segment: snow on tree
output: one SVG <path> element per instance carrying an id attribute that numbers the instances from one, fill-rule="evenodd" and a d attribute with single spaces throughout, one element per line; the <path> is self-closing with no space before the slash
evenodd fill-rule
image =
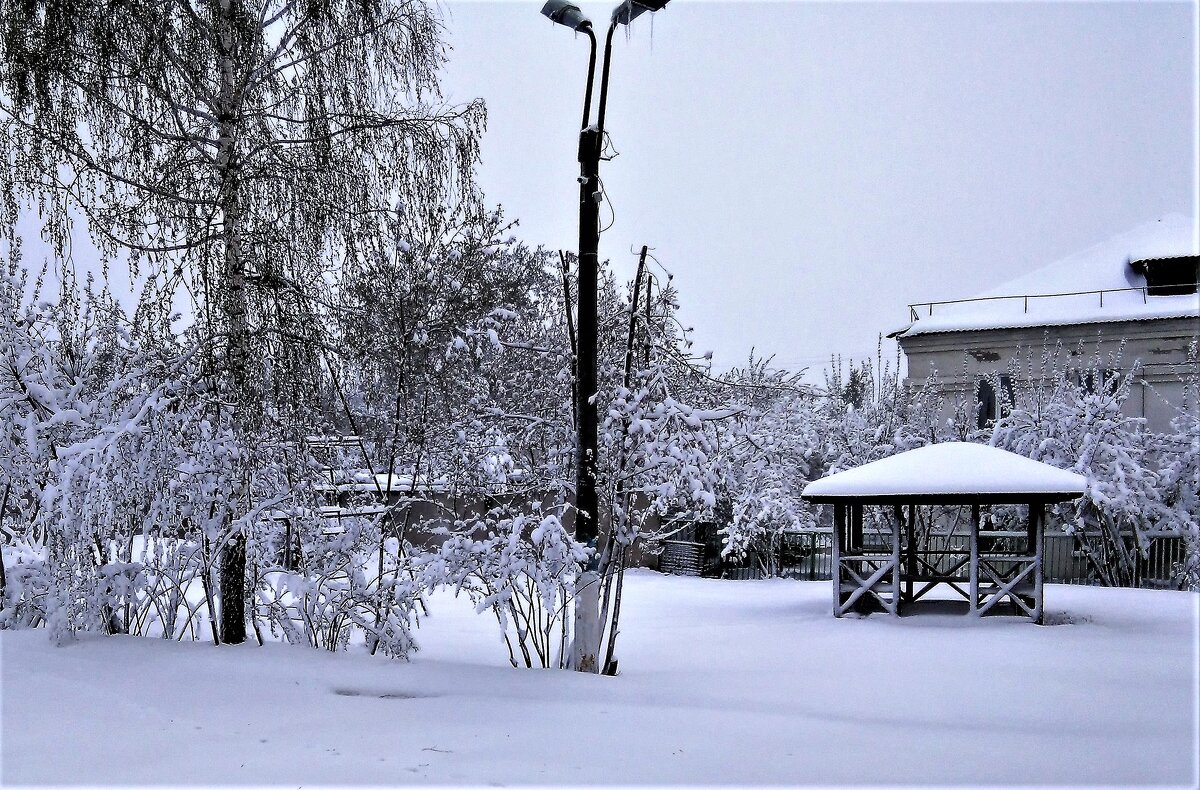
<path id="1" fill-rule="evenodd" d="M 217 638 L 221 602 L 214 591 L 223 541 L 234 533 L 248 536 L 248 610 L 256 635 L 267 629 L 297 642 L 333 648 L 344 646 L 355 629 L 389 654 L 404 656 L 411 650 L 413 584 L 394 572 L 374 577 L 364 571 L 364 559 L 378 543 L 378 524 L 368 518 L 350 522 L 346 530 L 330 534 L 321 512 L 319 469 L 304 448 L 286 440 L 289 431 L 262 431 L 252 446 L 239 441 L 230 410 L 212 407 L 220 393 L 203 371 L 202 346 L 193 332 L 174 337 L 169 324 L 147 308 L 129 320 L 107 294 L 67 287 L 58 303 L 25 298 L 27 281 L 13 270 L 0 285 L 0 406 L 6 417 L 0 440 L 0 468 L 3 472 L 4 583 L 0 592 L 0 627 L 47 625 L 55 639 L 65 639 L 77 632 L 126 633 L 174 638 Z M 281 567 L 280 536 L 282 522 L 287 522 L 301 548 L 297 567 Z"/>
<path id="2" fill-rule="evenodd" d="M 1180 585 L 1187 589 L 1200 590 L 1200 371 L 1200 355 L 1194 342 L 1189 349 L 1186 366 L 1182 375 L 1185 384 L 1183 401 L 1176 416 L 1171 422 L 1172 432 L 1155 435 L 1152 439 L 1152 455 L 1158 459 L 1159 493 L 1166 508 L 1166 513 L 1160 528 L 1176 531 L 1184 537 L 1186 548 L 1184 564 L 1177 570 Z"/>
<path id="3" fill-rule="evenodd" d="M 397 198 L 419 205 L 437 205 L 454 196 L 473 196 L 471 178 L 485 115 L 481 101 L 450 109 L 438 103 L 437 79 L 444 57 L 439 18 L 424 2 L 317 3 L 276 0 L 222 0 L 198 5 L 182 0 L 162 4 L 135 0 L 111 5 L 0 2 L 0 153 L 9 166 L 0 175 L 5 224 L 15 223 L 15 207 L 35 200 L 60 258 L 68 247 L 72 216 L 85 216 L 89 232 L 108 258 L 121 257 L 167 292 L 188 291 L 205 341 L 206 373 L 216 381 L 240 443 L 251 446 L 274 408 L 286 409 L 295 378 L 315 368 L 309 302 L 322 294 L 332 261 L 372 254 L 384 207 Z M 228 523 L 222 540 L 223 631 L 227 642 L 245 639 L 245 536 Z"/>
<path id="4" fill-rule="evenodd" d="M 774 563 L 783 533 L 817 527 L 817 511 L 800 499 L 800 493 L 821 463 L 819 425 L 816 415 L 816 392 L 801 383 L 803 372 L 791 374 L 770 367 L 771 359 L 756 359 L 752 354 L 746 367 L 732 370 L 721 378 L 731 397 L 746 408 L 736 421 L 725 427 L 723 435 L 726 475 L 721 488 L 721 499 L 728 502 L 727 523 L 721 526 L 724 544 L 723 555 L 737 560 L 754 556 L 767 576 L 779 572 Z"/>
<path id="5" fill-rule="evenodd" d="M 1098 578 L 1107 585 L 1129 585 L 1136 582 L 1138 556 L 1146 557 L 1153 532 L 1170 519 L 1170 509 L 1164 504 L 1151 433 L 1146 430 L 1144 419 L 1125 415 L 1122 409 L 1137 377 L 1136 365 L 1122 376 L 1103 379 L 1101 369 L 1121 369 L 1119 348 L 1105 364 L 1097 357 L 1089 369 L 1071 371 L 1061 365 L 1047 378 L 1023 388 L 995 424 L 990 444 L 1062 468 L 1074 470 L 1088 479 L 1087 495 L 1073 502 L 1055 506 L 1051 513 L 1074 535 Z"/>

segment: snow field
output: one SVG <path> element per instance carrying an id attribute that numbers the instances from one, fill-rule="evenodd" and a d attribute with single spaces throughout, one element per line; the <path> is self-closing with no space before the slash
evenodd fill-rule
<path id="1" fill-rule="evenodd" d="M 618 678 L 508 668 L 494 620 L 445 592 L 436 595 L 416 637 L 423 648 L 410 663 L 280 645 L 224 647 L 124 637 L 86 637 L 60 648 L 42 630 L 0 633 L 3 720 L 0 777 L 3 784 L 268 784 L 543 785 L 710 784 L 1196 785 L 1198 595 L 1186 593 L 1047 586 L 1047 627 L 999 617 L 976 621 L 950 614 L 834 620 L 829 613 L 829 584 L 779 580 L 729 582 L 632 571 L 627 580 Z"/>

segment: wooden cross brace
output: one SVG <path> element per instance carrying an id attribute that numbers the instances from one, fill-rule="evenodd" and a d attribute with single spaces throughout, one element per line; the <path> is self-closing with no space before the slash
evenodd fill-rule
<path id="1" fill-rule="evenodd" d="M 895 556 L 885 560 L 865 560 L 858 558 L 841 560 L 841 568 L 858 584 L 858 588 L 853 591 L 844 603 L 838 603 L 835 615 L 840 616 L 850 610 L 853 606 L 866 592 L 873 596 L 890 614 L 896 614 L 896 591 L 894 591 L 891 601 L 886 600 L 873 588 L 885 575 L 896 567 L 898 560 Z M 865 581 L 849 564 L 854 561 L 859 561 L 864 564 L 877 562 L 881 563 Z M 838 582 L 840 588 L 840 578 Z"/>
<path id="2" fill-rule="evenodd" d="M 1029 575 L 1036 567 L 1035 560 L 1031 559 L 1024 564 L 1024 569 L 1014 574 L 1010 580 L 1005 581 L 1002 573 L 992 567 L 988 562 L 980 561 L 979 568 L 1000 588 L 974 613 L 980 616 L 1006 597 L 1008 598 L 1027 614 L 1030 618 L 1037 619 L 1038 615 L 1023 602 L 1020 597 L 1014 590 L 1015 585 Z"/>
<path id="3" fill-rule="evenodd" d="M 930 562 L 919 553 L 912 556 L 920 566 L 924 566 L 924 570 L 930 573 L 934 580 L 928 582 L 909 598 L 914 601 L 919 599 L 940 584 L 946 584 L 966 600 L 970 601 L 970 594 L 959 586 L 951 577 L 970 562 L 970 555 L 962 556 L 953 566 L 943 573 L 938 568 L 935 564 Z"/>

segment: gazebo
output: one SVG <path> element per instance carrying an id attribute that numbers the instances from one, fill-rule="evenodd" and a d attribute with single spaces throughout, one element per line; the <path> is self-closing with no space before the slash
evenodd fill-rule
<path id="1" fill-rule="evenodd" d="M 807 485 L 801 496 L 811 502 L 833 504 L 833 613 L 838 618 L 851 611 L 868 611 L 874 604 L 897 616 L 902 608 L 943 584 L 966 599 L 971 616 L 1002 612 L 998 605 L 1007 599 L 1011 612 L 1040 623 L 1043 615 L 1043 538 L 1045 505 L 1076 499 L 1084 492 L 1086 483 L 1082 476 L 990 446 L 961 442 L 948 442 L 919 448 L 819 479 Z M 971 507 L 967 540 L 955 542 L 948 535 L 936 548 L 918 547 L 917 508 L 929 505 Z M 981 509 L 996 505 L 1023 505 L 1028 509 L 1021 529 L 980 529 Z M 890 530 L 864 531 L 864 506 L 883 506 L 891 509 Z"/>

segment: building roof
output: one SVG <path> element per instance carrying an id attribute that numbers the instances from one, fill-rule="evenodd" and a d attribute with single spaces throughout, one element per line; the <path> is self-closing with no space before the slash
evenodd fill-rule
<path id="1" fill-rule="evenodd" d="M 323 491 L 373 492 L 385 491 L 394 494 L 403 494 L 413 491 L 424 493 L 446 493 L 449 489 L 448 480 L 444 477 L 429 478 L 425 475 L 419 475 L 414 485 L 413 475 L 381 472 L 374 474 L 360 470 L 347 479 L 340 475 L 335 475 L 336 483 L 325 482 L 319 483 L 316 488 Z"/>
<path id="2" fill-rule="evenodd" d="M 807 485 L 801 495 L 806 499 L 818 502 L 853 501 L 875 503 L 923 500 L 927 501 L 1013 503 L 1063 501 L 1076 498 L 1084 492 L 1087 480 L 1081 475 L 1061 469 L 991 446 L 962 442 L 946 442 L 918 448 L 822 478 Z"/>
<path id="3" fill-rule="evenodd" d="M 1198 254 L 1196 220 L 1171 213 L 965 300 L 945 303 L 924 303 L 913 306 L 913 322 L 892 335 L 902 337 L 946 332 L 1188 317 L 1200 316 L 1200 296 L 1194 294 L 1163 296 L 1147 295 L 1145 275 L 1130 265 L 1136 261 Z"/>

